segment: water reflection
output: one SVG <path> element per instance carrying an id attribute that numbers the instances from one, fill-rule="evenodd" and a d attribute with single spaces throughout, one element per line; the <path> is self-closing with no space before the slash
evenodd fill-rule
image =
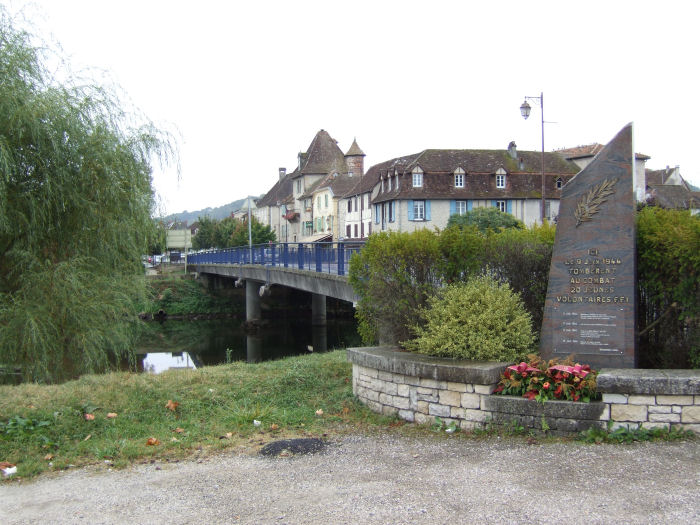
<path id="1" fill-rule="evenodd" d="M 139 368 L 156 373 L 173 368 L 196 368 L 224 363 L 228 361 L 246 361 L 252 363 L 279 358 L 359 345 L 360 340 L 354 319 L 329 319 L 327 327 L 315 326 L 297 319 L 274 319 L 257 334 L 246 334 L 242 329 L 240 320 L 234 319 L 189 321 L 169 320 L 162 323 L 148 323 L 136 352 L 139 356 Z"/>
<path id="2" fill-rule="evenodd" d="M 188 352 L 169 353 L 165 352 L 159 352 L 157 353 L 146 353 L 142 360 L 142 366 L 144 371 L 152 373 L 158 373 L 172 369 L 197 369 L 197 362 L 192 358 Z"/>

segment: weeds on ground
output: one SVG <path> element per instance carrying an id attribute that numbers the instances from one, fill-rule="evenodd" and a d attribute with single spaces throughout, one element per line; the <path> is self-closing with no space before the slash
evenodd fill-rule
<path id="1" fill-rule="evenodd" d="M 685 439 L 697 439 L 692 431 L 675 427 L 667 428 L 660 427 L 656 428 L 645 428 L 640 425 L 634 428 L 629 428 L 622 426 L 613 429 L 614 423 L 611 419 L 605 429 L 593 427 L 579 434 L 579 440 L 589 443 L 628 443 L 644 441 L 654 441 L 658 440 L 669 441 Z"/>

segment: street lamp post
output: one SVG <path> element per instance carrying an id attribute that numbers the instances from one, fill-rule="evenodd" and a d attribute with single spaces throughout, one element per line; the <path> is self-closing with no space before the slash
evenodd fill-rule
<path id="1" fill-rule="evenodd" d="M 545 217 L 545 160 L 544 137 L 544 114 L 543 95 L 542 91 L 539 97 L 535 96 L 534 97 L 526 96 L 523 103 L 520 107 L 521 114 L 525 120 L 530 116 L 531 107 L 528 103 L 528 100 L 537 100 L 541 109 L 541 221 L 544 225 Z"/>

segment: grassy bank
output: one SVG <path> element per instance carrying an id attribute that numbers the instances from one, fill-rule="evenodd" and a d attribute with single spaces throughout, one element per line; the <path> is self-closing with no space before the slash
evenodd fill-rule
<path id="1" fill-rule="evenodd" d="M 158 375 L 119 373 L 86 376 L 78 380 L 55 386 L 25 385 L 0 387 L 0 460 L 18 465 L 17 477 L 29 477 L 45 471 L 96 463 L 122 466 L 136 461 L 169 460 L 224 449 L 241 448 L 255 450 L 266 442 L 287 437 L 318 436 L 376 426 L 387 426 L 393 421 L 372 413 L 353 399 L 350 382 L 351 366 L 346 360 L 344 350 L 256 364 L 237 363 L 194 370 L 174 370 Z"/>

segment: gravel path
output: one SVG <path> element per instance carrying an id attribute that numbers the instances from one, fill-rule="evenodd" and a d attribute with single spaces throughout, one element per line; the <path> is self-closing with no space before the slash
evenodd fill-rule
<path id="1" fill-rule="evenodd" d="M 103 467 L 70 471 L 25 483 L 0 485 L 0 521 L 5 524 L 34 523 L 136 523 L 147 524 L 244 523 L 308 523 L 312 524 L 435 523 L 700 523 L 700 445 L 696 442 L 646 443 L 631 445 L 588 445 L 577 443 L 529 444 L 502 439 L 474 440 L 367 436 L 350 436 L 331 443 L 323 452 L 306 456 L 265 458 L 260 456 L 220 455 L 197 462 L 143 464 L 121 471 L 110 471 Z"/>

